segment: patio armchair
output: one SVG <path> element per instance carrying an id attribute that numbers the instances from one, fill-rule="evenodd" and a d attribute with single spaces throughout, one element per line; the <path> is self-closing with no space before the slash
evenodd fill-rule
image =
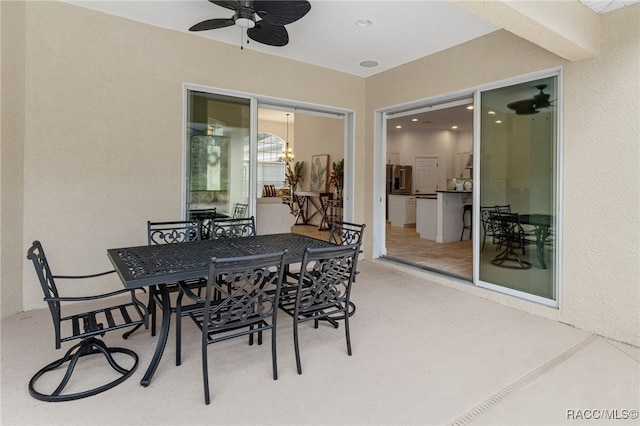
<path id="1" fill-rule="evenodd" d="M 125 289 L 102 294 L 94 294 L 87 296 L 60 296 L 55 280 L 84 280 L 112 274 L 114 270 L 88 275 L 53 275 L 40 241 L 34 241 L 26 257 L 32 261 L 53 321 L 55 342 L 56 349 L 60 349 L 63 342 L 81 340 L 66 352 L 64 356 L 40 369 L 29 381 L 29 391 L 31 396 L 39 400 L 51 402 L 68 401 L 87 397 L 106 391 L 121 383 L 133 374 L 138 364 L 138 356 L 134 351 L 125 348 L 109 347 L 99 338 L 109 332 L 134 327 L 122 336 L 126 339 L 133 331 L 143 325 L 147 328 L 147 308 L 136 296 L 136 291 Z M 71 393 L 63 393 L 82 357 L 102 354 L 109 364 L 118 374 L 116 378 L 110 382 L 89 389 Z M 66 370 L 59 384 L 52 391 L 36 390 L 36 383 L 42 376 L 55 377 L 57 373 L 49 374 L 66 365 Z M 110 305 L 91 310 L 81 309 L 87 304 L 79 304 L 74 302 L 93 302 L 107 300 Z M 116 358 L 132 361 L 132 365 L 128 367 L 121 365 L 122 360 L 118 361 L 112 354 L 123 354 Z M 41 382 L 39 388 L 48 387 L 52 379 L 46 379 L 44 385 Z M 114 297 L 126 294 L 130 296 L 129 301 Z M 91 364 L 92 370 L 97 365 Z"/>

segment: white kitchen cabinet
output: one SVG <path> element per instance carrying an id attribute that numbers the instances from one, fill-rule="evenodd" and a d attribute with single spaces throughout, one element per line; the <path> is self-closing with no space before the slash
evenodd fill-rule
<path id="1" fill-rule="evenodd" d="M 415 225 L 416 221 L 416 197 L 409 195 L 397 195 L 391 194 L 389 197 L 389 219 L 392 226 L 401 227 L 405 227 Z"/>
<path id="2" fill-rule="evenodd" d="M 400 164 L 400 156 L 399 152 L 387 152 L 387 164 Z"/>

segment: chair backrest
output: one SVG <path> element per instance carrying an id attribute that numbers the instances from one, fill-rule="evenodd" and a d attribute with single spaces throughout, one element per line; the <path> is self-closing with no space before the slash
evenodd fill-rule
<path id="1" fill-rule="evenodd" d="M 273 317 L 274 326 L 276 316 L 281 285 L 285 270 L 285 258 L 287 251 L 283 252 L 221 259 L 212 258 L 210 263 L 204 309 L 208 324 L 203 329 L 203 338 L 207 338 L 207 331 L 231 329 L 258 323 L 269 317 Z"/>
<path id="2" fill-rule="evenodd" d="M 491 212 L 491 218 L 496 236 L 500 241 L 505 242 L 513 246 L 522 244 L 522 240 L 524 232 L 519 220 L 519 216 L 517 213 L 497 212 Z"/>
<path id="3" fill-rule="evenodd" d="M 198 220 L 191 220 L 189 221 L 147 222 L 148 236 L 148 245 L 166 244 L 179 243 L 200 240 L 201 236 L 200 224 Z"/>
<path id="4" fill-rule="evenodd" d="M 232 218 L 214 218 L 212 225 L 212 239 L 223 238 L 235 238 L 255 236 L 256 234 L 254 217 L 252 216 L 247 218 L 240 218 L 236 219 Z"/>
<path id="5" fill-rule="evenodd" d="M 244 218 L 246 214 L 248 208 L 248 204 L 244 203 L 235 203 L 233 210 L 233 213 L 232 218 L 238 219 L 239 218 Z"/>
<path id="6" fill-rule="evenodd" d="M 364 224 L 357 224 L 336 220 L 332 224 L 329 238 L 329 242 L 340 245 L 349 245 L 356 244 L 360 246 L 362 245 L 363 231 L 366 225 Z"/>
<path id="7" fill-rule="evenodd" d="M 296 297 L 295 317 L 307 313 L 322 311 L 323 315 L 329 315 L 340 312 L 348 312 L 351 287 L 355 277 L 357 259 L 359 252 L 359 244 L 314 249 L 308 248 L 303 256 Z"/>
<path id="8" fill-rule="evenodd" d="M 493 207 L 496 212 L 509 213 L 511 213 L 511 209 L 509 204 L 505 205 L 496 205 Z"/>
<path id="9" fill-rule="evenodd" d="M 200 227 L 201 239 L 211 239 L 212 220 L 216 217 L 217 213 L 217 208 L 212 208 L 210 209 L 194 211 L 190 211 L 190 220 L 198 220 L 200 223 Z"/>
<path id="10" fill-rule="evenodd" d="M 56 344 L 59 345 L 60 333 L 60 324 L 61 310 L 60 301 L 50 299 L 57 299 L 59 296 L 53 275 L 50 268 L 44 251 L 40 242 L 36 240 L 33 242 L 32 246 L 27 253 L 27 258 L 32 261 L 43 292 L 45 301 L 47 301 L 54 325 L 56 336 Z"/>
<path id="11" fill-rule="evenodd" d="M 492 218 L 492 213 L 496 212 L 495 206 L 481 206 L 480 209 L 481 219 L 481 223 L 485 232 L 492 234 L 494 232 Z"/>

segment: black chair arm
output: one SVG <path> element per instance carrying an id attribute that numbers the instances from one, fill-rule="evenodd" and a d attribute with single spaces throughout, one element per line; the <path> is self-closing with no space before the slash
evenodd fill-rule
<path id="1" fill-rule="evenodd" d="M 97 300 L 106 298 L 134 291 L 129 289 L 123 289 L 107 293 L 95 295 L 87 296 L 69 296 L 65 297 L 45 298 L 43 300 L 48 302 L 51 301 L 53 302 L 58 301 L 86 301 Z"/>
<path id="2" fill-rule="evenodd" d="M 109 270 L 111 271 L 107 271 L 93 274 L 83 275 L 53 275 L 52 277 L 55 279 L 81 279 L 92 278 L 106 275 L 110 274 L 115 273 L 115 270 Z"/>
<path id="3" fill-rule="evenodd" d="M 189 285 L 187 283 L 183 282 L 179 282 L 179 287 L 180 285 L 181 292 L 191 299 L 197 302 L 198 303 L 205 303 L 205 298 L 204 298 L 197 294 L 193 292 Z"/>

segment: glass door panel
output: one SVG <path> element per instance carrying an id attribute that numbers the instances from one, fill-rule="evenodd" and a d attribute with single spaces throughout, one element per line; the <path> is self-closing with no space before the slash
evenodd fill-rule
<path id="1" fill-rule="evenodd" d="M 186 193 L 186 218 L 197 218 L 204 219 L 213 213 L 231 216 L 237 204 L 248 204 L 250 159 L 250 100 L 246 99 L 192 90 L 187 91 L 187 124 Z"/>
<path id="2" fill-rule="evenodd" d="M 481 92 L 481 119 L 479 189 L 480 239 L 479 279 L 481 285 L 485 284 L 507 288 L 509 292 L 548 301 L 557 301 L 557 284 L 558 252 L 557 248 L 558 150 L 558 107 L 558 76 L 554 76 L 537 80 Z"/>

